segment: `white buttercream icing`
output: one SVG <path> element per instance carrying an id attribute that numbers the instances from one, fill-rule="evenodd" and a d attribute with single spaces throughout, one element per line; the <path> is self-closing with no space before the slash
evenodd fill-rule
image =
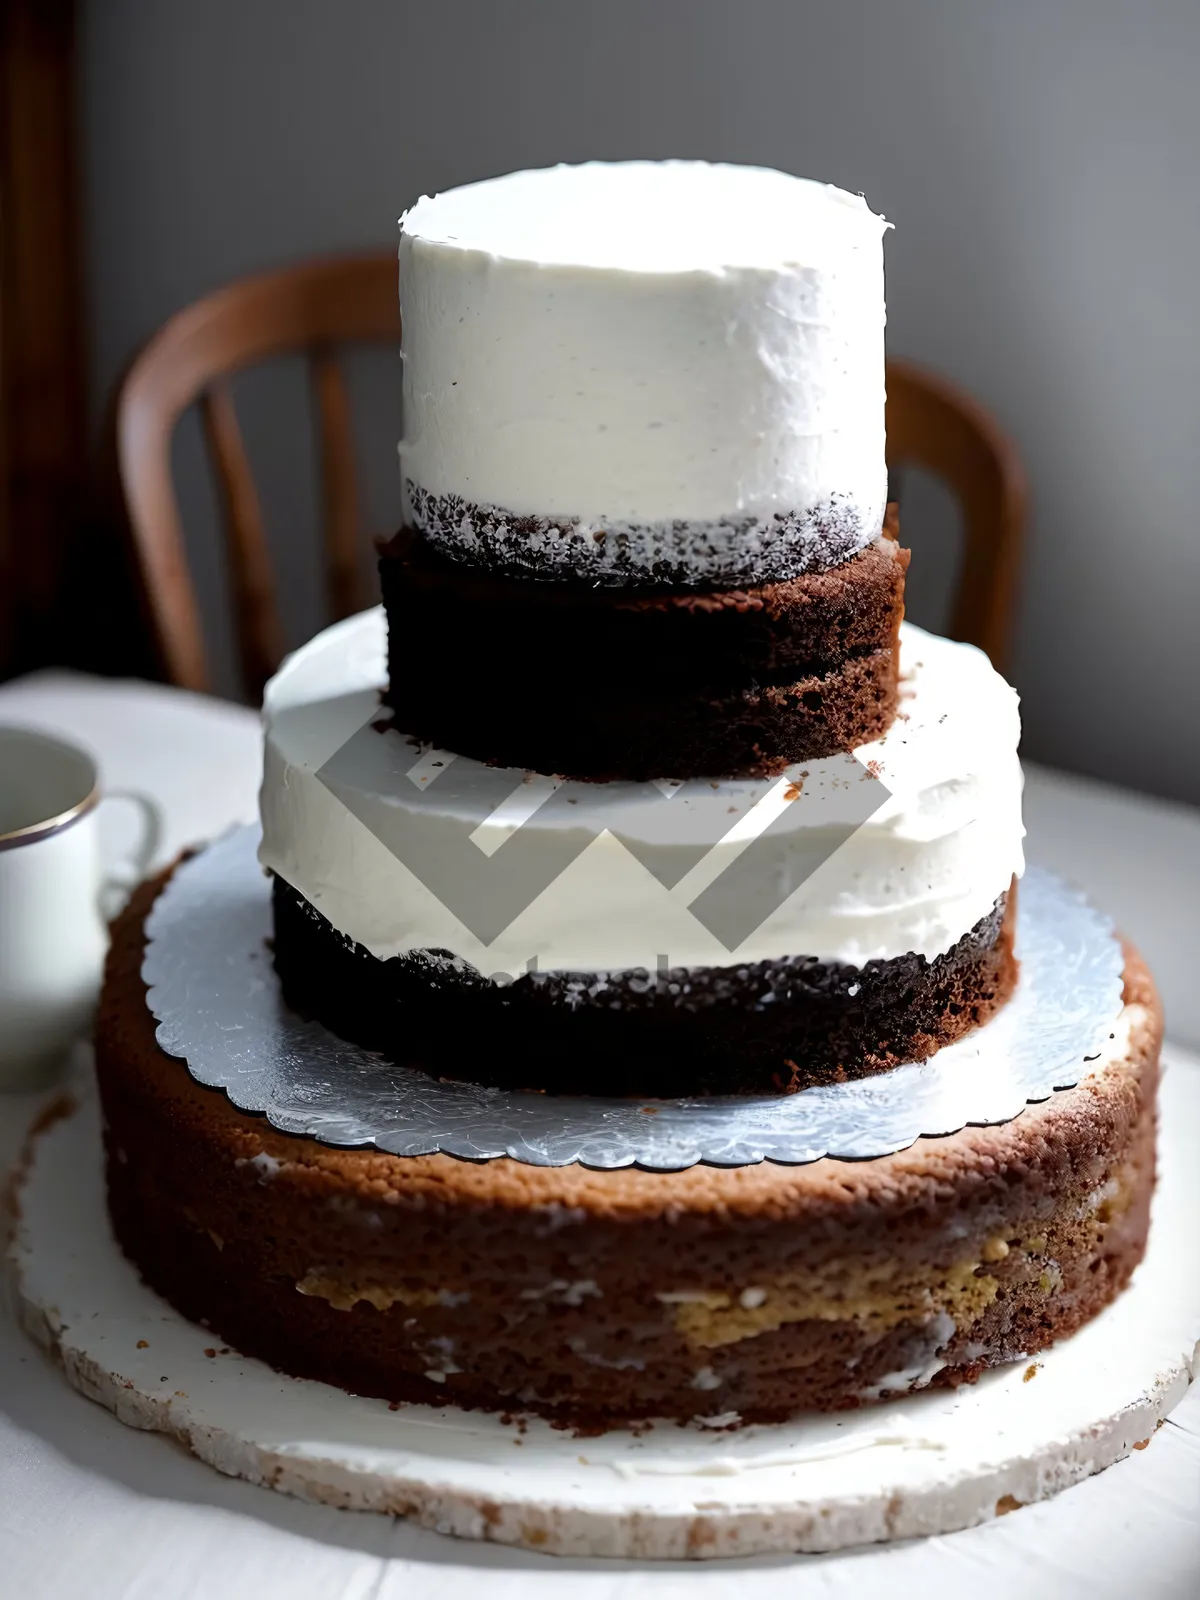
<path id="1" fill-rule="evenodd" d="M 557 785 L 517 772 L 503 775 L 450 753 L 419 752 L 399 732 L 374 730 L 385 671 L 385 620 L 377 609 L 328 629 L 287 660 L 267 688 L 262 860 L 309 900 L 337 929 L 381 959 L 423 948 L 447 951 L 488 974 L 517 974 L 529 968 L 596 974 L 635 967 L 724 966 L 801 954 L 854 965 L 915 951 L 933 960 L 984 917 L 1023 865 L 1017 697 L 980 651 L 903 626 L 901 713 L 885 737 L 846 756 L 813 763 L 769 786 L 729 780 L 684 786 L 668 803 L 652 785 L 586 785 L 578 807 L 524 804 L 531 790 L 549 800 Z M 405 863 L 459 854 L 467 865 L 492 855 L 513 832 L 512 805 L 501 805 L 475 828 L 471 847 L 462 846 L 461 797 L 475 778 L 508 789 L 522 810 L 522 849 L 556 859 L 576 831 L 591 840 L 491 943 L 482 942 Z M 756 834 L 781 887 L 779 907 L 731 951 L 687 908 L 702 887 L 720 877 Z M 848 787 L 870 774 L 877 775 L 891 795 L 807 876 L 808 866 Z M 668 888 L 610 830 L 591 837 L 578 817 L 600 802 L 628 840 L 656 838 L 659 855 L 678 850 L 682 876 Z M 376 774 L 372 781 L 330 780 L 328 763 L 354 736 Z M 763 834 L 763 824 L 781 816 L 787 826 Z M 717 841 L 695 862 L 697 839 Z M 382 838 L 403 841 L 402 860 Z"/>
<path id="2" fill-rule="evenodd" d="M 885 503 L 883 222 L 858 195 L 768 169 L 674 161 L 562 166 L 492 179 L 418 201 L 401 219 L 400 290 L 403 319 L 404 479 L 417 487 L 408 509 L 470 555 L 480 531 L 470 506 L 570 524 L 552 539 L 506 526 L 506 536 L 533 541 L 540 564 L 588 564 L 603 581 L 620 549 L 627 564 L 651 564 L 675 543 L 700 577 L 753 577 L 762 556 L 780 576 L 779 541 L 795 543 L 797 572 L 811 527 L 781 527 L 778 518 L 835 517 L 854 524 L 854 549 L 876 537 Z M 459 498 L 466 506 L 429 512 L 426 496 Z"/>

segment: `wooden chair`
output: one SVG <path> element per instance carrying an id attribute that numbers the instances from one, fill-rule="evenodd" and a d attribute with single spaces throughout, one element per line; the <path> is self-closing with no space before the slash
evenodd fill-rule
<path id="1" fill-rule="evenodd" d="M 236 372 L 271 358 L 307 351 L 319 436 L 326 577 L 332 621 L 351 614 L 368 603 L 359 578 L 360 522 L 349 403 L 335 347 L 364 340 L 398 347 L 400 339 L 396 254 L 388 252 L 304 264 L 242 280 L 195 303 L 169 320 L 138 356 L 121 387 L 116 418 L 118 464 L 141 581 L 160 660 L 171 683 L 204 692 L 210 685 L 201 618 L 189 569 L 171 469 L 171 441 L 178 421 L 191 404 L 198 404 L 223 504 L 240 660 L 246 693 L 255 702 L 283 654 L 282 634 L 259 501 L 235 414 L 229 381 Z"/>
<path id="2" fill-rule="evenodd" d="M 987 411 L 968 395 L 940 376 L 898 359 L 887 363 L 887 457 L 890 474 L 915 465 L 945 482 L 958 501 L 962 517 L 963 557 L 948 631 L 949 637 L 982 647 L 999 671 L 1006 668 L 1027 501 L 1025 476 L 1014 446 Z"/>
<path id="3" fill-rule="evenodd" d="M 240 658 L 247 695 L 256 700 L 284 650 L 259 502 L 234 411 L 228 380 L 241 369 L 271 358 L 307 350 L 318 420 L 327 584 L 333 621 L 366 604 L 358 577 L 359 518 L 348 401 L 334 349 L 358 340 L 398 345 L 400 332 L 395 253 L 389 252 L 305 264 L 237 282 L 176 314 L 144 348 L 121 387 L 116 416 L 118 462 L 140 574 L 159 656 L 170 682 L 202 692 L 210 687 L 200 614 L 188 566 L 171 471 L 171 439 L 186 408 L 198 403 L 223 502 Z M 961 578 L 949 631 L 953 637 L 979 645 L 1003 667 L 1025 506 L 1024 480 L 1014 449 L 984 409 L 944 380 L 903 362 L 889 362 L 887 374 L 888 467 L 918 466 L 947 481 L 962 507 L 965 545 Z"/>

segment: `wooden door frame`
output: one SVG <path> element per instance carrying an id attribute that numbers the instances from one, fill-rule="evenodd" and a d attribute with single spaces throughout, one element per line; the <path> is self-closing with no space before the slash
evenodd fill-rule
<path id="1" fill-rule="evenodd" d="M 64 657 L 63 599 L 72 548 L 78 539 L 88 502 L 88 439 L 82 305 L 76 85 L 76 7 L 73 0 L 0 0 L 0 678 Z"/>

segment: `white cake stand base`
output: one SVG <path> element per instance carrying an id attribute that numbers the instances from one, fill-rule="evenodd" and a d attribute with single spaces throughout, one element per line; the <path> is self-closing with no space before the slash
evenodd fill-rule
<path id="1" fill-rule="evenodd" d="M 637 1436 L 625 1431 L 581 1439 L 534 1419 L 511 1425 L 485 1414 L 378 1402 L 285 1376 L 225 1348 L 213 1334 L 183 1319 L 142 1284 L 111 1238 L 104 1205 L 97 1109 L 93 1091 L 32 1137 L 17 1191 L 19 1216 L 11 1252 L 22 1321 L 78 1388 L 132 1426 L 167 1433 L 222 1472 L 325 1504 L 408 1517 L 442 1532 L 572 1555 L 647 1559 L 829 1551 L 857 1544 L 958 1530 L 1057 1492 L 1122 1458 L 1148 1438 L 1188 1388 L 1200 1331 L 1200 1278 L 1193 1266 L 1200 1201 L 1200 1072 L 1169 1071 L 1162 1094 L 1162 1173 L 1149 1252 L 1129 1293 L 1080 1334 L 1041 1357 L 988 1375 L 977 1386 L 920 1395 L 853 1413 L 731 1432 L 661 1423 Z"/>

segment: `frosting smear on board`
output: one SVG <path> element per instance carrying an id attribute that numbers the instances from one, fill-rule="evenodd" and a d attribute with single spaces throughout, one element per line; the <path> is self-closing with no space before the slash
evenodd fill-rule
<path id="1" fill-rule="evenodd" d="M 401 219 L 404 435 L 400 449 L 408 515 L 446 555 L 505 566 L 542 578 L 575 574 L 606 584 L 653 578 L 696 584 L 774 580 L 842 561 L 878 536 L 885 504 L 883 222 L 858 195 L 768 169 L 674 161 L 565 166 L 511 174 L 419 200 Z"/>

